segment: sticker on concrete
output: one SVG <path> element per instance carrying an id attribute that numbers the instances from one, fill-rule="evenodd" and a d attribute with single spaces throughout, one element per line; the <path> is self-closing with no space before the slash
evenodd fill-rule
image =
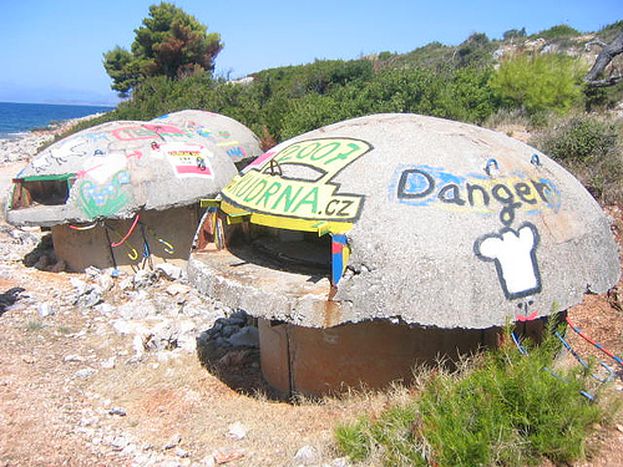
<path id="1" fill-rule="evenodd" d="M 176 176 L 181 177 L 199 177 L 214 178 L 214 173 L 211 165 L 208 159 L 213 156 L 212 152 L 203 146 L 198 144 L 178 143 L 167 143 L 160 146 L 160 148 L 166 155 L 167 160 L 171 163 L 175 171 Z"/>
<path id="2" fill-rule="evenodd" d="M 312 139 L 292 144 L 277 153 L 270 152 L 261 156 L 246 168 L 244 175 L 235 177 L 222 191 L 223 199 L 236 207 L 252 212 L 295 219 L 338 221 L 354 222 L 359 216 L 363 205 L 364 195 L 339 192 L 339 185 L 330 182 L 339 172 L 372 149 L 370 144 L 362 140 L 347 138 L 329 138 L 327 139 Z"/>

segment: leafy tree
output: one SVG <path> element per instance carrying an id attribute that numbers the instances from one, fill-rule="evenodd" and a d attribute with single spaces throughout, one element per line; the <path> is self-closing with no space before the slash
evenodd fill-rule
<path id="1" fill-rule="evenodd" d="M 474 66 L 481 67 L 485 67 L 493 63 L 492 53 L 495 48 L 495 46 L 484 33 L 474 33 L 466 40 L 456 48 L 454 59 L 457 67 L 470 67 Z"/>
<path id="2" fill-rule="evenodd" d="M 505 41 L 512 40 L 517 38 L 518 39 L 525 38 L 527 35 L 525 27 L 520 28 L 522 29 L 512 29 L 508 30 L 503 33 L 503 40 Z"/>
<path id="3" fill-rule="evenodd" d="M 219 33 L 207 33 L 207 27 L 196 19 L 171 3 L 163 2 L 149 7 L 149 16 L 144 19 L 141 27 L 135 29 L 135 38 L 129 51 L 118 46 L 104 54 L 104 67 L 113 81 L 112 88 L 117 91 L 124 97 L 147 77 L 163 75 L 171 79 L 177 79 L 203 71 L 212 72 L 214 68 L 214 60 L 223 47 Z"/>

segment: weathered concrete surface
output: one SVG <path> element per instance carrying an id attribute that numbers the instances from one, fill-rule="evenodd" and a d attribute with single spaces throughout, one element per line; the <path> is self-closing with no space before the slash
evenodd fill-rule
<path id="1" fill-rule="evenodd" d="M 79 231 L 69 228 L 67 224 L 60 224 L 52 227 L 52 237 L 56 256 L 64 261 L 70 271 L 84 271 L 87 267 L 92 266 L 102 269 L 116 266 L 122 270 L 124 266 L 139 265 L 144 261 L 144 244 L 147 240 L 151 263 L 155 264 L 167 262 L 185 266 L 198 220 L 198 206 L 186 206 L 159 211 L 153 210 L 142 212 L 141 217 L 142 228 L 138 226 L 123 245 L 112 249 L 115 262 L 111 256 L 111 248 L 106 236 L 106 229 L 101 223 L 89 230 Z M 133 221 L 129 219 L 106 220 L 110 240 L 117 243 L 128 232 Z"/>
<path id="2" fill-rule="evenodd" d="M 333 293 L 328 285 L 322 296 L 297 296 L 289 292 L 297 279 L 302 285 L 313 280 L 312 275 L 291 273 L 286 280 L 259 281 L 262 265 L 253 273 L 231 275 L 241 260 L 232 252 L 230 260 L 212 261 L 209 253 L 191 256 L 189 276 L 199 288 L 228 303 L 240 304 L 252 315 L 268 319 L 275 317 L 307 327 L 328 327 L 345 323 L 399 317 L 407 323 L 444 328 L 486 328 L 524 317 L 533 318 L 566 309 L 579 302 L 586 291 L 603 292 L 613 285 L 620 275 L 616 248 L 607 218 L 590 195 L 573 176 L 535 149 L 499 133 L 470 125 L 424 116 L 387 114 L 364 117 L 335 124 L 286 141 L 248 166 L 243 177 L 236 177 L 223 191 L 224 201 L 250 215 L 250 223 L 268 221 L 283 229 L 321 230 L 323 224 L 331 234 L 344 233 L 350 253 L 346 268 Z M 292 201 L 299 188 L 304 195 Z M 249 294 L 242 303 L 240 293 Z M 283 187 L 293 185 L 285 195 Z"/>
<path id="3" fill-rule="evenodd" d="M 226 116 L 202 110 L 184 110 L 163 115 L 151 121 L 154 122 L 165 122 L 196 133 L 208 140 L 218 147 L 223 148 L 227 154 L 239 168 L 245 165 L 250 161 L 261 154 L 260 140 L 249 128 L 237 121 Z"/>
<path id="4" fill-rule="evenodd" d="M 413 381 L 413 369 L 423 365 L 429 365 L 441 362 L 448 367 L 453 367 L 460 358 L 480 350 L 497 347 L 503 335 L 503 328 L 473 329 L 442 329 L 415 327 L 383 321 L 368 321 L 354 324 L 350 323 L 326 329 L 304 327 L 291 324 L 260 319 L 258 323 L 260 339 L 262 373 L 269 384 L 286 397 L 296 393 L 313 396 L 342 392 L 347 388 L 364 386 L 369 389 L 381 389 L 396 381 L 407 384 Z M 543 321 L 537 320 L 516 326 L 516 330 L 520 335 L 540 340 L 544 327 Z"/>
<path id="5" fill-rule="evenodd" d="M 237 172 L 226 150 L 195 132 L 166 123 L 118 121 L 95 126 L 68 137 L 52 145 L 36 156 L 30 164 L 16 176 L 18 189 L 8 204 L 7 221 L 15 225 L 33 225 L 50 226 L 69 222 L 76 223 L 105 218 L 127 218 L 138 210 L 161 210 L 190 204 L 202 197 L 217 193 Z M 71 187 L 68 193 L 62 194 L 63 184 Z M 29 195 L 34 199 L 24 201 Z M 20 183 L 26 190 L 19 190 Z"/>

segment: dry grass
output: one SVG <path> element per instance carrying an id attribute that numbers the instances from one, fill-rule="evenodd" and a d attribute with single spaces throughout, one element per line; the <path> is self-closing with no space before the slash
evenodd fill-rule
<path id="1" fill-rule="evenodd" d="M 295 403 L 279 402 L 270 399 L 266 394 L 244 395 L 233 390 L 201 366 L 195 355 L 182 355 L 164 363 L 151 362 L 138 365 L 122 365 L 93 379 L 87 389 L 111 400 L 112 405 L 126 408 L 128 415 L 114 421 L 122 428 L 144 442 L 151 443 L 157 449 L 173 435 L 179 433 L 182 437 L 181 446 L 190 452 L 193 460 L 199 460 L 219 448 L 243 448 L 247 454 L 237 465 L 289 465 L 300 446 L 311 445 L 318 449 L 326 462 L 338 456 L 333 443 L 333 428 L 339 422 L 353 418 L 364 413 L 380 413 L 388 404 L 408 397 L 408 390 L 398 385 L 385 393 L 352 391 L 339 398 L 326 398 L 319 400 L 300 398 Z M 245 439 L 237 441 L 227 437 L 228 427 L 235 422 L 240 422 L 250 429 Z"/>

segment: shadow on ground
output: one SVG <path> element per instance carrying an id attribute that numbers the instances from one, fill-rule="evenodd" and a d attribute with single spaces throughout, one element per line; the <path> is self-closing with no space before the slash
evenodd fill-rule
<path id="1" fill-rule="evenodd" d="M 260 394 L 272 400 L 282 400 L 264 379 L 261 372 L 259 346 L 257 330 L 254 319 L 243 312 L 239 311 L 227 318 L 221 318 L 216 321 L 213 327 L 201 333 L 197 340 L 197 355 L 203 367 L 233 390 L 245 395 L 255 395 Z"/>

